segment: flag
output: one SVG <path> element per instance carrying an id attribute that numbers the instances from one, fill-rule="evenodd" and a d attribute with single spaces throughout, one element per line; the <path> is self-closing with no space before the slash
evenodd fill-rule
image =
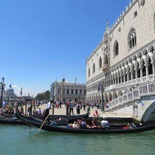
<path id="1" fill-rule="evenodd" d="M 101 89 L 101 83 L 99 83 L 98 88 L 98 93 Z"/>

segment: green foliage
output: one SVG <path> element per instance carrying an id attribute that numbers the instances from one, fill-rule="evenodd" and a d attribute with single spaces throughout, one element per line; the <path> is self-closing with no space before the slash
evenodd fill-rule
<path id="1" fill-rule="evenodd" d="M 41 93 L 37 94 L 38 95 L 34 98 L 37 100 L 49 100 L 50 98 L 50 93 L 48 89 L 46 92 Z"/>

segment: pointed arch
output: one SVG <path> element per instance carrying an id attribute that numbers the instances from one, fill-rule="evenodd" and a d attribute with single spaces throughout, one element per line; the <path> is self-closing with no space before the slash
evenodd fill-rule
<path id="1" fill-rule="evenodd" d="M 93 63 L 93 73 L 95 73 L 95 63 Z"/>
<path id="2" fill-rule="evenodd" d="M 114 43 L 113 52 L 115 58 L 119 53 L 119 45 L 117 39 Z"/>
<path id="3" fill-rule="evenodd" d="M 90 68 L 88 68 L 88 77 L 90 77 Z"/>
<path id="4" fill-rule="evenodd" d="M 102 58 L 100 56 L 99 61 L 99 69 L 102 68 Z"/>
<path id="5" fill-rule="evenodd" d="M 149 56 L 148 65 L 148 73 L 149 75 L 153 74 L 153 67 L 151 62 L 152 62 L 150 57 Z"/>
<path id="6" fill-rule="evenodd" d="M 137 38 L 135 29 L 133 28 L 131 28 L 128 35 L 128 48 L 130 49 L 136 46 L 137 42 Z"/>

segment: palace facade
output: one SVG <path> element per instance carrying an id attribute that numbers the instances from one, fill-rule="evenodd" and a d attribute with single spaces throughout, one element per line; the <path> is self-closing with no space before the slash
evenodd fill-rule
<path id="1" fill-rule="evenodd" d="M 63 102 L 73 100 L 71 101 L 78 102 L 76 101 L 81 102 L 85 102 L 86 90 L 86 86 L 85 84 L 81 84 L 76 82 L 76 80 L 75 78 L 75 82 L 68 82 L 64 80 L 66 79 L 61 79 L 63 80 L 59 82 L 57 81 L 53 82 L 50 87 L 50 100 L 58 101 L 56 100 L 58 100 Z"/>
<path id="2" fill-rule="evenodd" d="M 103 38 L 97 47 L 92 53 L 86 62 L 86 88 L 87 92 L 86 99 L 87 102 L 101 102 L 102 98 L 102 93 L 100 90 L 98 93 L 98 88 L 99 84 L 102 84 L 104 88 L 103 97 L 104 95 L 104 103 L 109 103 L 110 108 L 117 106 L 120 98 L 123 100 L 123 95 L 128 92 L 138 87 L 140 92 L 140 86 L 146 85 L 148 88 L 148 82 L 152 82 L 154 78 L 155 72 L 155 0 L 132 0 L 130 3 L 120 15 L 112 27 L 110 27 L 106 22 L 106 30 Z"/>

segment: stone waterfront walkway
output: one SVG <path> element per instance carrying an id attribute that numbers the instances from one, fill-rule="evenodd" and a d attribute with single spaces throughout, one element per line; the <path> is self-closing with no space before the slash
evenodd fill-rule
<path id="1" fill-rule="evenodd" d="M 94 114 L 95 110 L 99 110 L 98 111 L 100 115 L 100 117 L 133 117 L 131 116 L 125 115 L 127 116 L 123 115 L 118 115 L 117 113 L 113 112 L 102 112 L 101 109 L 97 109 L 95 106 L 95 108 L 91 109 L 93 108 L 90 108 L 90 116 L 93 116 L 93 112 Z M 66 115 L 66 106 L 64 105 L 63 104 L 61 108 L 55 108 L 54 111 L 55 116 L 56 115 L 61 114 L 59 115 L 63 114 L 61 115 Z M 39 106 L 43 112 L 44 109 L 46 109 L 46 104 L 41 105 Z M 80 111 L 80 114 L 85 114 L 86 112 L 86 110 L 85 112 L 82 108 Z M 75 107 L 74 106 L 73 112 L 74 110 L 74 115 L 77 115 Z M 50 114 L 52 114 L 52 110 L 50 110 Z"/>

